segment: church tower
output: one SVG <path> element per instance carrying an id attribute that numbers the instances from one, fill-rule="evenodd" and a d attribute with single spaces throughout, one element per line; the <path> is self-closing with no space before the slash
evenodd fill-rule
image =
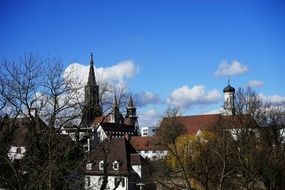
<path id="1" fill-rule="evenodd" d="M 233 115 L 235 114 L 234 101 L 235 92 L 235 88 L 230 85 L 230 81 L 228 79 L 228 85 L 223 89 L 224 97 L 224 107 L 225 113 L 223 114 L 228 115 Z"/>
<path id="2" fill-rule="evenodd" d="M 93 55 L 91 52 L 90 64 L 88 80 L 87 84 L 85 87 L 85 91 L 83 115 L 82 124 L 84 127 L 88 127 L 93 122 L 96 117 L 101 116 L 102 116 L 102 109 L 100 105 L 99 98 L 99 85 L 96 84 L 96 80 L 95 76 L 94 67 Z"/>
<path id="3" fill-rule="evenodd" d="M 127 107 L 127 111 L 126 118 L 130 118 L 131 123 L 134 125 L 138 124 L 137 123 L 137 118 L 138 118 L 136 114 L 136 107 L 134 105 L 132 96 L 131 96 Z"/>

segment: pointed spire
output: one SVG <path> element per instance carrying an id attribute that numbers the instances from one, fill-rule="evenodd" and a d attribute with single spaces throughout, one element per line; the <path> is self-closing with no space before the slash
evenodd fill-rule
<path id="1" fill-rule="evenodd" d="M 128 107 L 134 107 L 134 105 L 132 95 L 130 96 L 130 100 L 128 104 Z"/>
<path id="2" fill-rule="evenodd" d="M 94 68 L 93 53 L 91 53 L 90 60 L 90 65 L 88 79 L 87 83 L 85 87 L 85 91 L 84 98 L 85 103 L 83 113 L 82 122 L 82 126 L 86 127 L 91 125 L 91 124 L 97 116 L 102 116 L 102 108 L 100 104 L 99 97 L 99 85 L 96 84 L 96 82 Z"/>
<path id="3" fill-rule="evenodd" d="M 95 76 L 94 68 L 93 53 L 91 53 L 90 62 L 89 74 L 88 79 L 88 84 L 94 86 L 96 85 L 96 81 Z"/>
<path id="4" fill-rule="evenodd" d="M 115 94 L 112 107 L 112 112 L 111 121 L 115 123 L 120 123 L 120 112 L 117 100 L 116 94 Z"/>
<path id="5" fill-rule="evenodd" d="M 94 64 L 93 57 L 93 53 L 91 52 L 90 62 L 90 66 L 94 67 L 93 66 Z"/>
<path id="6" fill-rule="evenodd" d="M 118 107 L 118 104 L 116 94 L 115 94 L 113 103 L 113 107 L 116 108 Z"/>

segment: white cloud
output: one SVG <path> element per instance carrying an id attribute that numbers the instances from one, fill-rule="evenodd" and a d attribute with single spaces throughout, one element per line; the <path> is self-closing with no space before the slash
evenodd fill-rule
<path id="1" fill-rule="evenodd" d="M 285 105 L 285 98 L 284 96 L 276 95 L 267 96 L 261 93 L 260 95 L 259 93 L 259 96 L 263 102 L 268 103 L 270 103 L 274 105 Z"/>
<path id="2" fill-rule="evenodd" d="M 238 75 L 246 73 L 248 71 L 248 67 L 247 66 L 242 64 L 236 60 L 235 60 L 230 64 L 226 61 L 222 62 L 218 67 L 217 71 L 213 74 L 216 76 L 227 76 Z"/>
<path id="3" fill-rule="evenodd" d="M 88 76 L 89 70 L 89 66 L 86 66 L 79 63 L 72 63 L 66 68 L 63 74 L 63 76 L 66 80 L 67 77 L 74 79 L 76 79 L 76 81 L 81 81 L 82 85 L 87 83 Z"/>
<path id="4" fill-rule="evenodd" d="M 248 82 L 247 86 L 252 88 L 256 88 L 263 87 L 264 84 L 263 81 L 256 80 L 252 80 Z"/>
<path id="5" fill-rule="evenodd" d="M 159 121 L 162 117 L 161 113 L 159 113 L 156 109 L 152 108 L 150 108 L 150 109 L 144 112 L 140 113 L 139 114 L 139 119 L 138 117 L 139 121 L 140 127 L 155 126 L 159 123 Z"/>
<path id="6" fill-rule="evenodd" d="M 94 68 L 95 70 L 96 80 L 99 81 L 106 81 L 106 80 L 110 81 L 115 85 L 117 86 L 124 87 L 128 79 L 136 75 L 139 71 L 139 67 L 135 64 L 133 60 L 125 60 L 127 61 L 122 61 L 112 66 L 103 68 L 103 67 Z M 64 76 L 67 76 L 69 72 L 73 78 L 77 78 L 84 86 L 87 82 L 89 70 L 89 65 L 83 65 L 79 63 L 74 63 L 72 64 L 71 64 L 65 69 Z"/>
<path id="7" fill-rule="evenodd" d="M 175 106 L 177 106 L 181 108 L 187 108 L 193 105 L 217 103 L 221 99 L 221 95 L 219 91 L 216 89 L 214 89 L 210 91 L 206 91 L 206 87 L 202 85 L 196 85 L 191 88 L 190 88 L 186 85 L 185 85 L 180 88 L 174 90 L 171 94 L 169 99 L 168 100 L 169 103 Z"/>
<path id="8" fill-rule="evenodd" d="M 134 64 L 133 60 L 125 60 L 127 61 L 122 61 L 110 67 L 102 68 L 104 67 L 95 68 L 96 72 L 101 79 L 106 80 L 110 80 L 118 84 L 120 84 L 124 85 L 126 81 L 126 79 L 130 78 L 137 74 L 139 71 L 139 67 Z"/>
<path id="9" fill-rule="evenodd" d="M 136 105 L 139 107 L 143 107 L 150 104 L 156 104 L 161 103 L 163 102 L 158 95 L 151 92 L 142 92 L 134 94 L 135 99 L 136 101 Z"/>

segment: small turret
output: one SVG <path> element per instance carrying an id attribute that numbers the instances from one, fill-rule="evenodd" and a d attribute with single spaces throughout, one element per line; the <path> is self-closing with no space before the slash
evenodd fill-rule
<path id="1" fill-rule="evenodd" d="M 132 124 L 135 125 L 137 124 L 137 118 L 138 118 L 136 114 L 136 107 L 134 105 L 132 96 L 131 96 L 127 107 L 126 109 L 127 111 L 126 118 L 129 118 Z"/>

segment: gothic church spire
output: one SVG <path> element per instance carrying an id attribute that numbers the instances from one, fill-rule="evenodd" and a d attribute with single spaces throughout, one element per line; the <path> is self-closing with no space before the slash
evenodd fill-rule
<path id="1" fill-rule="evenodd" d="M 89 73 L 87 85 L 94 86 L 96 86 L 96 81 L 94 69 L 93 52 L 92 54 L 91 52 L 90 64 Z"/>
<path id="2" fill-rule="evenodd" d="M 83 115 L 82 124 L 84 127 L 88 127 L 93 122 L 96 117 L 101 116 L 102 116 L 102 109 L 100 105 L 99 98 L 99 85 L 96 84 L 96 80 L 95 76 L 94 67 L 93 55 L 91 52 L 90 63 L 89 73 L 87 85 L 85 87 L 85 99 L 84 101 L 85 103 L 83 111 Z"/>

